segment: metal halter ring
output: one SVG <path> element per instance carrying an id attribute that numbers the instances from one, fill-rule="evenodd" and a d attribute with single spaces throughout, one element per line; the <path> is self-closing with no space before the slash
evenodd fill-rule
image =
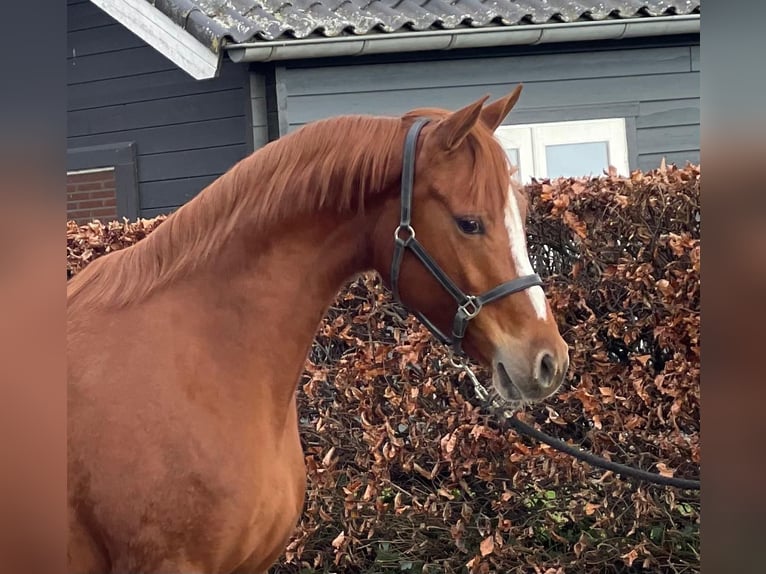
<path id="1" fill-rule="evenodd" d="M 394 232 L 394 237 L 396 242 L 402 245 L 406 245 L 415 239 L 416 234 L 414 228 L 410 225 L 398 225 Z M 400 231 L 407 231 L 408 237 L 403 240 L 400 236 Z"/>

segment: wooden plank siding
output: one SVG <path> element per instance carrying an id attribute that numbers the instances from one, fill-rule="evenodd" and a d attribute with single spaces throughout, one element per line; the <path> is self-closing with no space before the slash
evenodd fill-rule
<path id="1" fill-rule="evenodd" d="M 68 144 L 69 149 L 119 142 L 135 142 L 140 215 L 146 217 L 168 212 L 186 202 L 252 150 L 254 123 L 260 120 L 265 134 L 266 119 L 252 115 L 248 67 L 224 61 L 220 77 L 212 80 L 196 81 L 89 1 L 68 0 L 67 60 L 68 64 Z"/>
<path id="2" fill-rule="evenodd" d="M 594 45 L 591 51 L 566 52 L 547 45 L 536 54 L 526 47 L 517 54 L 492 56 L 488 49 L 483 56 L 452 59 L 446 55 L 426 61 L 405 61 L 358 65 L 286 66 L 281 75 L 286 91 L 288 132 L 310 121 L 343 113 L 397 115 L 419 106 L 435 106 L 456 109 L 486 94 L 496 97 L 507 94 L 519 82 L 525 83 L 522 97 L 505 124 L 619 117 L 627 118 L 630 168 L 650 169 L 658 166 L 662 157 L 682 165 L 687 161 L 699 162 L 699 46 L 671 44 L 617 49 Z"/>

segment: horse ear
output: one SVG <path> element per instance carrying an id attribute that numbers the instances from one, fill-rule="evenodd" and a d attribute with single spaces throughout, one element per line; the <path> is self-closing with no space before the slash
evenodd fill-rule
<path id="1" fill-rule="evenodd" d="M 482 112 L 482 106 L 489 97 L 488 95 L 461 109 L 456 111 L 437 123 L 433 135 L 445 150 L 450 151 L 458 147 L 471 129 L 477 122 Z"/>
<path id="2" fill-rule="evenodd" d="M 490 130 L 494 132 L 514 106 L 518 100 L 522 91 L 523 85 L 519 84 L 512 93 L 484 107 L 481 112 L 481 120 Z"/>

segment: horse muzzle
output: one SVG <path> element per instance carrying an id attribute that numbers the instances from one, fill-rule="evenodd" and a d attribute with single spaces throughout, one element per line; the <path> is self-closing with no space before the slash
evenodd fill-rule
<path id="1" fill-rule="evenodd" d="M 561 386 L 565 378 L 569 365 L 568 349 L 565 344 L 553 349 L 542 348 L 530 353 L 520 353 L 516 351 L 497 351 L 493 361 L 493 374 L 492 378 L 495 389 L 504 400 L 516 404 L 533 403 L 541 401 L 553 395 Z"/>

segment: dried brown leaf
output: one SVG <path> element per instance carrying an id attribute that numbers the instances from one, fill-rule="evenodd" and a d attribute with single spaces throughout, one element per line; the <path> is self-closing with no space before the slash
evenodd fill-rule
<path id="1" fill-rule="evenodd" d="M 495 542 L 494 537 L 490 535 L 483 539 L 480 545 L 480 550 L 481 556 L 486 556 L 490 554 L 494 551 L 495 546 Z"/>

